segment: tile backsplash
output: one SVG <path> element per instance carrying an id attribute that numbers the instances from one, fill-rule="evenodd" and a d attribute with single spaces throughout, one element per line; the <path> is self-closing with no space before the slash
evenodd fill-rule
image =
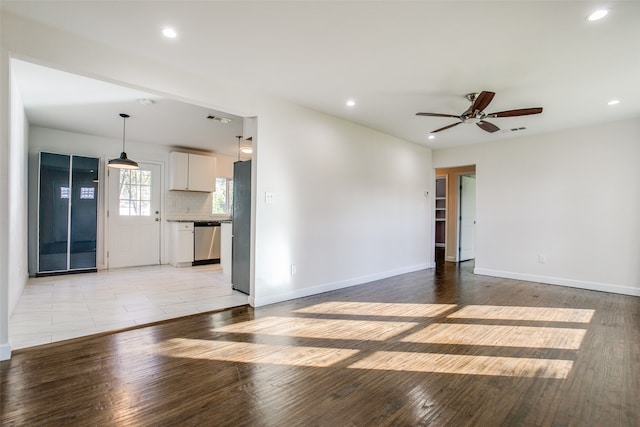
<path id="1" fill-rule="evenodd" d="M 213 193 L 196 192 L 186 191 L 165 191 L 165 217 L 186 217 L 184 218 L 209 216 L 211 215 L 213 199 Z"/>

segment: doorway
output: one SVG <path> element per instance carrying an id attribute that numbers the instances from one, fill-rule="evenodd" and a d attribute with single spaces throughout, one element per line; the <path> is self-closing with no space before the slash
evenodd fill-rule
<path id="1" fill-rule="evenodd" d="M 160 219 L 161 193 L 161 164 L 139 163 L 139 169 L 107 169 L 109 188 L 109 198 L 107 215 L 108 223 L 108 240 L 107 261 L 108 269 L 116 268 L 151 265 L 157 265 L 161 263 L 160 242 L 160 231 L 161 223 Z"/>
<path id="2" fill-rule="evenodd" d="M 476 179 L 475 174 L 471 175 L 461 175 L 459 178 L 459 211 L 460 209 L 459 222 L 458 257 L 458 261 L 466 261 L 475 258 L 475 236 L 476 214 Z"/>
<path id="3" fill-rule="evenodd" d="M 459 262 L 475 258 L 475 223 L 476 169 L 475 165 L 435 169 L 436 183 L 436 195 L 434 216 L 436 233 L 434 233 L 434 242 L 436 257 L 436 261 L 440 260 L 452 262 Z M 444 228 L 444 240 L 442 237 Z"/>

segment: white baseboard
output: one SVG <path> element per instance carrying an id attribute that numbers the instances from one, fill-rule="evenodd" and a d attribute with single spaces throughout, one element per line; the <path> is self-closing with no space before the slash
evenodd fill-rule
<path id="1" fill-rule="evenodd" d="M 11 348 L 10 344 L 6 343 L 2 344 L 0 344 L 0 361 L 7 360 L 11 359 Z"/>
<path id="2" fill-rule="evenodd" d="M 613 293 L 634 296 L 640 296 L 640 288 L 634 288 L 609 284 L 568 279 L 528 274 L 495 270 L 479 268 L 474 268 L 474 274 L 511 279 L 548 284 L 597 291 Z"/>
<path id="3" fill-rule="evenodd" d="M 342 281 L 328 283 L 300 289 L 288 292 L 262 297 L 255 298 L 255 296 L 249 296 L 249 304 L 255 307 L 263 306 L 285 301 L 309 296 L 363 284 L 378 280 L 387 278 L 399 275 L 435 267 L 435 263 L 424 263 L 416 265 L 387 271 L 370 275 L 362 276 Z"/>

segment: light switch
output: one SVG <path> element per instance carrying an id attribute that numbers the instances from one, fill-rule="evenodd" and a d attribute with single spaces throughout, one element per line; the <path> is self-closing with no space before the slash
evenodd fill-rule
<path id="1" fill-rule="evenodd" d="M 275 200 L 275 194 L 271 192 L 265 192 L 265 203 L 268 204 L 274 204 Z"/>

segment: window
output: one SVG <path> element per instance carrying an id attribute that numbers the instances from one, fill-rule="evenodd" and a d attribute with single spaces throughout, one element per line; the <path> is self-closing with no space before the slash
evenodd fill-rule
<path id="1" fill-rule="evenodd" d="M 225 178 L 216 178 L 216 190 L 213 194 L 212 210 L 212 214 L 225 215 L 230 216 L 232 212 L 233 180 Z"/>
<path id="2" fill-rule="evenodd" d="M 120 169 L 120 203 L 119 214 L 122 216 L 151 216 L 151 171 L 145 170 L 134 170 Z"/>
<path id="3" fill-rule="evenodd" d="M 63 199 L 69 199 L 70 193 L 70 188 L 68 187 L 60 187 L 60 198 Z"/>

